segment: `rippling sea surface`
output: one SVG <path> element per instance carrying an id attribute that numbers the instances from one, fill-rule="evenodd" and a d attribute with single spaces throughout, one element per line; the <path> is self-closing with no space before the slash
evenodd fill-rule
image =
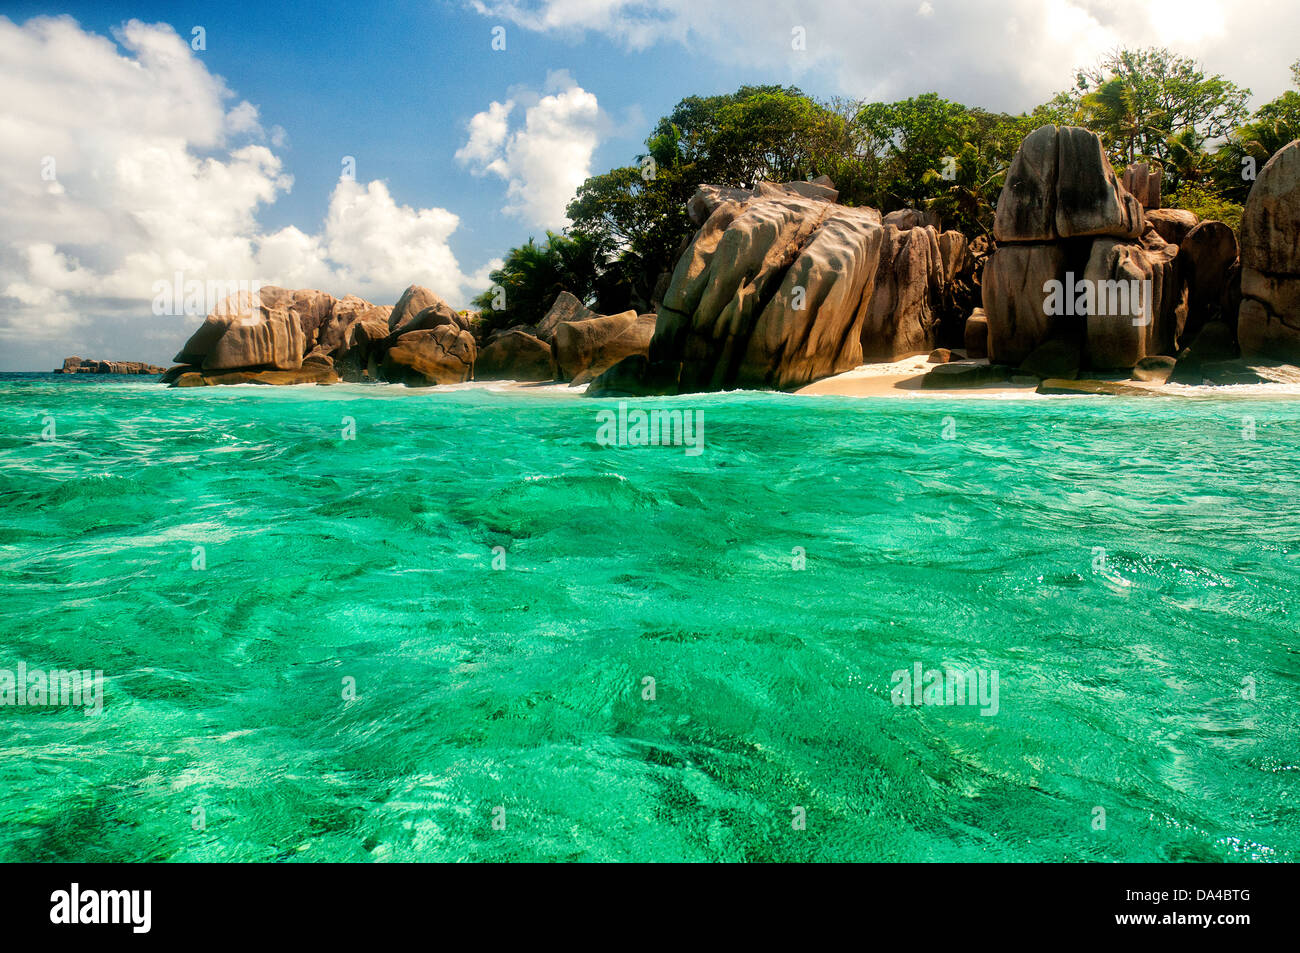
<path id="1" fill-rule="evenodd" d="M 179 390 L 127 379 L 0 375 L 0 668 L 102 670 L 103 708 L 0 706 L 0 858 L 7 860 L 501 860 L 1300 861 L 1300 401 L 1256 399 L 869 399 L 736 394 L 632 402 L 703 413 L 705 451 L 602 445 L 595 413 L 616 403 L 575 398 L 559 390 L 229 387 Z M 893 704 L 893 673 L 916 665 L 999 674 L 997 714 L 969 706 Z"/>

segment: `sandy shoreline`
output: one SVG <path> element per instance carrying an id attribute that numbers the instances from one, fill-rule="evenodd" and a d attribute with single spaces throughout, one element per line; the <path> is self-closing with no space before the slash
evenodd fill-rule
<path id="1" fill-rule="evenodd" d="M 937 364 L 929 363 L 927 355 L 917 355 L 892 362 L 867 364 L 847 372 L 817 381 L 794 392 L 800 395 L 871 397 L 976 397 L 989 398 L 1008 397 L 1049 399 L 1082 395 L 1053 395 L 1037 394 L 1037 384 L 992 383 L 979 386 L 952 389 L 922 388 L 923 377 Z M 1288 369 L 1270 369 L 1275 380 L 1262 384 L 1212 386 L 1195 386 L 1136 380 L 1115 375 L 1100 375 L 1096 378 L 1167 396 L 1214 396 L 1223 397 L 1300 396 L 1300 379 Z"/>
<path id="2" fill-rule="evenodd" d="M 1086 394 L 1037 394 L 1037 382 L 1020 384 L 1003 382 L 949 389 L 923 388 L 922 383 L 927 373 L 938 365 L 928 362 L 928 355 L 915 355 L 897 361 L 867 364 L 812 383 L 791 392 L 798 396 L 816 396 L 873 398 L 978 398 L 1054 399 L 1093 396 Z M 1268 383 L 1213 386 L 1197 386 L 1136 380 L 1117 375 L 1099 375 L 1093 379 L 1110 381 L 1163 396 L 1235 398 L 1300 398 L 1300 369 L 1289 367 L 1256 368 L 1272 379 Z M 474 381 L 424 388 L 409 388 L 400 384 L 348 383 L 331 384 L 328 389 L 348 393 L 418 394 L 431 395 L 461 391 L 481 391 L 530 395 L 554 399 L 583 397 L 589 384 L 574 386 L 560 381 L 530 382 L 495 380 Z M 314 383 L 272 386 L 250 382 L 223 386 L 220 390 L 295 391 L 322 386 Z"/>
<path id="3" fill-rule="evenodd" d="M 982 386 L 947 389 L 922 389 L 923 377 L 936 365 L 929 362 L 926 355 L 918 355 L 891 362 L 867 364 L 846 372 L 817 381 L 794 392 L 801 395 L 824 395 L 866 397 L 903 397 L 920 394 L 940 396 L 999 396 L 1003 395 L 1024 396 L 1034 395 L 1036 385 L 1019 385 L 1008 383 L 987 384 Z"/>

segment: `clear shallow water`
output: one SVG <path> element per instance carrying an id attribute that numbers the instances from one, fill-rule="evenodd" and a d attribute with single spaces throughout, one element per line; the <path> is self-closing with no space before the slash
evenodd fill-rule
<path id="1" fill-rule="evenodd" d="M 139 381 L 0 376 L 0 667 L 103 669 L 104 712 L 0 706 L 0 858 L 7 860 L 1300 860 L 1300 653 L 1295 606 L 1300 579 L 1300 402 L 1271 400 L 877 400 L 736 394 L 639 403 L 704 410 L 706 451 L 600 446 L 595 413 L 613 402 L 477 389 L 421 393 L 386 387 L 166 389 Z M 891 673 L 915 664 L 997 670 L 1000 710 L 891 704 Z M 793 806 L 807 809 L 807 830 L 792 830 Z M 356 419 L 356 440 L 342 441 L 343 416 Z M 1242 440 L 1242 417 L 1255 419 L 1256 440 Z M 205 546 L 206 570 L 192 569 L 194 546 Z M 56 440 L 40 440 L 44 417 L 54 418 Z M 493 546 L 506 547 L 506 568 L 493 570 Z M 1093 831 L 1094 808 L 1106 809 L 1106 830 Z M 343 679 L 356 679 L 356 700 L 343 700 Z"/>

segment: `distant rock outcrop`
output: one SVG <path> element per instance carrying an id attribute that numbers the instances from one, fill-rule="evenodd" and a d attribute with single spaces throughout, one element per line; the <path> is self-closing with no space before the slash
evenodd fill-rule
<path id="1" fill-rule="evenodd" d="M 938 217 L 927 211 L 904 209 L 883 218 L 876 209 L 840 206 L 834 185 L 825 177 L 811 182 L 759 183 L 751 190 L 703 185 L 688 202 L 688 213 L 699 229 L 678 263 L 663 295 L 647 358 L 624 360 L 597 377 L 589 395 L 709 391 L 741 388 L 792 390 L 868 361 L 890 361 L 915 354 L 928 354 L 938 345 L 961 347 L 966 315 L 978 297 L 979 267 L 988 249 L 982 241 L 977 253 L 960 232 L 940 232 Z M 557 366 L 565 362 L 557 346 Z"/>
<path id="2" fill-rule="evenodd" d="M 53 369 L 54 374 L 108 374 L 131 375 L 160 375 L 166 372 L 166 368 L 142 362 L 97 360 L 72 356 L 65 359 L 61 367 Z"/>
<path id="3" fill-rule="evenodd" d="M 294 370 L 300 367 L 302 358 L 308 349 L 302 323 L 297 312 L 286 306 L 294 294 L 278 287 L 268 287 L 256 292 L 241 291 L 217 305 L 174 358 L 177 363 L 205 371 L 214 371 L 256 367 L 280 370 Z"/>
<path id="4" fill-rule="evenodd" d="M 341 299 L 312 289 L 289 290 L 273 286 L 233 295 L 216 306 L 175 357 L 177 365 L 168 371 L 163 380 L 176 386 L 240 383 L 298 384 L 385 379 L 420 386 L 463 381 L 471 378 L 478 346 L 467 329 L 469 322 L 429 289 L 413 285 L 404 292 L 395 307 L 377 305 L 351 294 Z"/>
<path id="5" fill-rule="evenodd" d="M 650 350 L 651 361 L 680 365 L 679 386 L 682 391 L 741 388 L 791 389 L 860 364 L 862 357 L 862 331 L 886 233 L 876 210 L 842 207 L 822 197 L 808 197 L 800 184 L 776 185 L 761 182 L 749 200 L 724 202 L 717 207 L 678 264 L 659 313 L 659 321 Z"/>
<path id="6" fill-rule="evenodd" d="M 679 261 L 661 303 L 647 361 L 615 367 L 593 386 L 592 392 L 636 392 L 643 389 L 694 391 L 739 388 L 791 389 L 857 365 L 862 360 L 863 332 L 886 234 L 877 210 L 836 205 L 838 193 L 825 178 L 814 182 L 760 183 L 752 191 L 703 186 L 692 199 L 688 211 L 703 225 Z M 925 338 L 928 332 L 910 328 L 890 330 L 891 339 Z M 640 383 L 631 378 L 638 367 Z"/>
<path id="7" fill-rule="evenodd" d="M 1007 171 L 991 234 L 969 241 L 926 210 L 901 209 L 883 217 L 874 209 L 843 206 L 831 180 L 755 184 L 752 190 L 703 184 L 688 202 L 687 213 L 698 228 L 655 293 L 658 314 L 598 314 L 568 291 L 559 293 L 545 315 L 504 328 L 487 314 L 461 314 L 429 288 L 412 284 L 391 307 L 308 289 L 267 288 L 233 296 L 215 307 L 181 349 L 163 380 L 179 386 L 384 380 L 415 386 L 447 385 L 478 379 L 587 383 L 592 397 L 750 389 L 792 390 L 869 361 L 891 361 L 917 354 L 944 356 L 926 387 L 976 386 L 993 381 L 1059 383 L 1092 370 L 1122 371 L 1179 382 L 1242 382 L 1256 377 L 1237 357 L 1300 362 L 1300 141 L 1281 150 L 1262 170 L 1246 206 L 1239 246 L 1231 228 L 1178 209 L 1162 209 L 1160 166 L 1136 162 L 1118 180 L 1098 136 L 1084 129 L 1048 125 L 1027 136 Z M 69 358 L 61 373 L 151 373 L 158 368 Z"/>
<path id="8" fill-rule="evenodd" d="M 463 328 L 456 311 L 435 293 L 425 287 L 413 285 L 407 288 L 394 306 L 388 318 L 390 334 L 395 338 L 407 332 L 431 329 L 444 324 L 450 324 Z"/>

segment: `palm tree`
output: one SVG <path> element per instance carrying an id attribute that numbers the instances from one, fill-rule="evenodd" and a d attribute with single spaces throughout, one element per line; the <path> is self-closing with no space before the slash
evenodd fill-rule
<path id="1" fill-rule="evenodd" d="M 507 327 L 516 324 L 531 324 L 541 320 L 560 291 L 568 291 L 589 305 L 594 301 L 600 277 L 606 267 L 607 250 L 599 239 L 587 234 L 565 235 L 547 231 L 544 244 L 531 239 L 507 253 L 501 267 L 488 276 L 504 293 L 505 307 L 498 307 L 499 299 L 497 289 L 490 289 L 474 299 L 474 304 L 481 309 L 490 326 Z"/>
<path id="2" fill-rule="evenodd" d="M 994 218 L 997 193 L 994 187 L 1006 170 L 997 166 L 972 142 L 963 142 L 950 170 L 928 170 L 922 177 L 922 184 L 943 189 L 939 194 L 925 203 L 927 208 L 940 214 L 946 222 L 970 235 L 977 229 L 988 236 Z"/>
<path id="3" fill-rule="evenodd" d="M 1135 162 L 1139 156 L 1138 144 L 1152 134 L 1159 134 L 1159 113 L 1141 115 L 1136 92 L 1124 77 L 1115 76 L 1101 84 L 1092 92 L 1083 97 L 1081 104 L 1090 121 L 1112 148 L 1121 147 L 1116 154 L 1125 164 Z"/>
<path id="4" fill-rule="evenodd" d="M 1170 191 L 1176 191 L 1186 183 L 1199 184 L 1211 174 L 1213 167 L 1213 157 L 1202 148 L 1202 143 L 1194 128 L 1189 127 L 1167 139 L 1169 158 L 1166 164 L 1166 169 L 1172 179 Z"/>

